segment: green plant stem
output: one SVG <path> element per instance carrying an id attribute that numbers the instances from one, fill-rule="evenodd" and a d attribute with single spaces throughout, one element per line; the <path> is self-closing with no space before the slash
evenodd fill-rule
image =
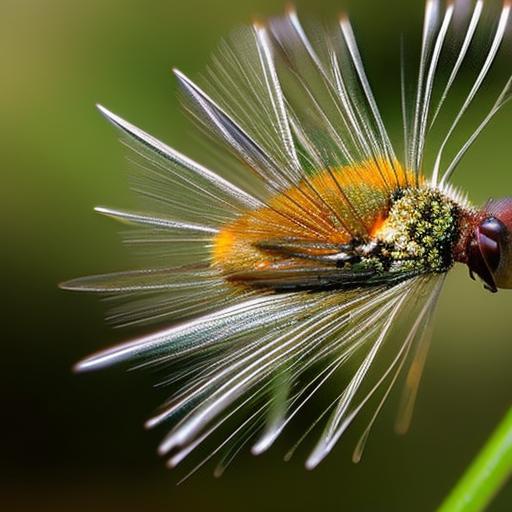
<path id="1" fill-rule="evenodd" d="M 483 511 L 512 473 L 512 408 L 511 408 L 481 450 L 452 491 L 445 500 L 437 512 L 476 512 Z"/>

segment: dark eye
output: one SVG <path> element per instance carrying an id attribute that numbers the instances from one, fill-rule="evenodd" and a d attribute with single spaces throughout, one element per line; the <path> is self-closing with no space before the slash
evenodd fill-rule
<path id="1" fill-rule="evenodd" d="M 478 228 L 478 244 L 482 255 L 489 269 L 493 272 L 497 269 L 500 261 L 500 246 L 506 231 L 505 225 L 495 217 L 489 217 L 481 222 Z"/>

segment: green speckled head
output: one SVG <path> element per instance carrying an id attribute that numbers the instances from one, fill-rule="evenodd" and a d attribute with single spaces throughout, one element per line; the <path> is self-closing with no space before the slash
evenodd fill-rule
<path id="1" fill-rule="evenodd" d="M 439 191 L 425 187 L 400 190 L 395 196 L 387 220 L 378 235 L 379 240 L 387 247 L 387 253 L 394 268 L 423 273 L 430 272 L 439 273 L 447 271 L 453 264 L 453 248 L 457 238 L 457 230 L 459 211 L 459 206 Z"/>

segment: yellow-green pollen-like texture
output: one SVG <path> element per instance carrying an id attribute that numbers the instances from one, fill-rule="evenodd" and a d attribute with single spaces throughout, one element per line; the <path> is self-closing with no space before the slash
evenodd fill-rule
<path id="1" fill-rule="evenodd" d="M 399 190 L 395 195 L 385 227 L 379 235 L 379 241 L 383 244 L 382 255 L 389 259 L 390 269 L 418 272 L 430 272 L 439 273 L 447 271 L 453 264 L 453 250 L 458 234 L 458 226 L 459 208 L 456 203 L 449 199 L 439 191 L 425 187 Z"/>

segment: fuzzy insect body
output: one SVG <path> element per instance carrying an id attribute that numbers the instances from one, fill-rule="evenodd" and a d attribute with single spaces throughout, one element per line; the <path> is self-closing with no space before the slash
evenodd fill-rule
<path id="1" fill-rule="evenodd" d="M 421 274 L 447 272 L 456 260 L 455 248 L 462 243 L 463 226 L 471 218 L 472 212 L 469 207 L 426 185 L 422 187 L 408 186 L 414 174 L 387 168 L 385 173 L 363 166 L 359 169 L 349 168 L 320 172 L 314 179 L 275 197 L 269 206 L 250 211 L 221 230 L 214 240 L 213 262 L 229 281 L 238 284 L 279 289 L 308 288 L 315 289 L 373 285 L 377 283 L 396 282 Z M 319 194 L 318 200 L 308 194 L 310 187 Z M 384 175 L 383 182 L 371 182 Z"/>
<path id="2" fill-rule="evenodd" d="M 131 360 L 137 367 L 156 366 L 167 372 L 166 382 L 177 390 L 148 423 L 148 427 L 168 422 L 170 430 L 159 448 L 171 467 L 177 465 L 207 438 L 236 418 L 243 418 L 214 451 L 226 450 L 215 473 L 220 474 L 242 447 L 251 442 L 253 453 L 265 452 L 303 409 L 314 405 L 317 393 L 351 361 L 357 367 L 304 435 L 321 430 L 305 465 L 313 469 L 330 451 L 361 411 L 375 405 L 353 457 L 359 460 L 374 420 L 400 374 L 407 373 L 397 430 L 407 431 L 429 343 L 434 311 L 447 272 L 457 262 L 467 265 L 472 277 L 478 276 L 490 291 L 512 287 L 512 199 L 491 200 L 481 208 L 475 208 L 449 182 L 465 153 L 497 112 L 512 98 L 512 76 L 507 80 L 489 112 L 453 156 L 446 162 L 449 143 L 467 109 L 472 105 L 504 43 L 512 5 L 506 0 L 493 25 L 483 23 L 484 2 L 477 0 L 470 10 L 427 0 L 418 74 L 412 97 L 407 96 L 407 79 L 401 75 L 405 156 L 398 158 L 373 96 L 350 22 L 343 16 L 334 32 L 321 32 L 312 43 L 294 11 L 238 33 L 230 43 L 224 43 L 208 71 L 203 88 L 175 70 L 187 111 L 215 143 L 222 156 L 216 171 L 194 161 L 104 108 L 99 109 L 119 131 L 137 163 L 133 186 L 144 199 L 145 212 L 97 208 L 99 212 L 137 228 L 127 234 L 129 243 L 148 248 L 163 264 L 139 270 L 85 277 L 64 283 L 63 288 L 114 295 L 119 301 L 109 319 L 124 325 L 168 322 L 161 330 L 86 358 L 76 368 L 85 371 Z M 477 38 L 489 41 L 469 91 L 448 127 L 426 176 L 424 155 L 429 131 L 437 122 L 467 56 L 480 47 Z M 453 56 L 444 82 L 438 72 L 446 52 Z"/>

